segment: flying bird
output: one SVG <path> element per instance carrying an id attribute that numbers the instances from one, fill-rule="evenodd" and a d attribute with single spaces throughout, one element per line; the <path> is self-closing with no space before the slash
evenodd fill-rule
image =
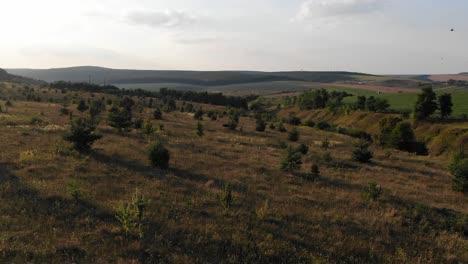
<path id="1" fill-rule="evenodd" d="M 454 32 L 454 29 L 453 28 L 449 31 Z"/>

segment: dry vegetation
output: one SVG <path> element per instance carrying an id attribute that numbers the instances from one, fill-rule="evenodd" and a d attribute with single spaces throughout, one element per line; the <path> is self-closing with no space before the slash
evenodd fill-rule
<path id="1" fill-rule="evenodd" d="M 120 133 L 106 125 L 104 112 L 98 130 L 104 137 L 95 143 L 91 154 L 79 154 L 70 150 L 62 137 L 68 126 L 69 117 L 59 115 L 60 103 L 13 101 L 13 106 L 0 116 L 0 261 L 11 263 L 38 262 L 55 263 L 334 263 L 468 263 L 468 196 L 451 191 L 451 179 L 443 160 L 373 147 L 374 159 L 369 165 L 352 161 L 351 155 L 356 138 L 299 126 L 300 139 L 298 143 L 287 142 L 287 134 L 267 128 L 266 132 L 255 132 L 255 119 L 240 117 L 241 132 L 222 127 L 227 118 L 215 121 L 203 118 L 204 136 L 199 138 L 195 133 L 196 121 L 190 113 L 165 113 L 161 121 L 152 120 L 153 124 L 162 123 L 165 130 L 158 133 L 171 152 L 170 169 L 163 171 L 150 167 L 146 150 L 149 142 L 136 131 Z M 126 233 L 115 217 L 116 208 L 121 201 L 129 201 L 136 188 L 149 199 L 142 237 Z M 284 144 L 304 143 L 310 147 L 300 173 L 293 175 L 280 171 L 280 160 L 285 154 Z M 233 184 L 234 206 L 228 211 L 221 206 L 218 198 L 225 183 Z M 383 189 L 383 195 L 376 201 L 363 200 L 363 192 L 374 179 Z M 319 164 L 321 177 L 313 182 L 299 176 L 309 172 L 312 164 Z M 332 143 L 327 151 L 318 144 L 326 138 Z M 66 95 L 44 90 L 48 97 Z M 145 119 L 152 115 L 149 108 L 141 114 Z M 324 159 L 325 153 L 330 153 L 331 160 Z M 76 113 L 76 104 L 70 107 Z M 73 198 L 78 191 L 80 199 Z M 80 93 L 78 97 L 90 97 Z M 37 122 L 30 124 L 34 116 Z"/>

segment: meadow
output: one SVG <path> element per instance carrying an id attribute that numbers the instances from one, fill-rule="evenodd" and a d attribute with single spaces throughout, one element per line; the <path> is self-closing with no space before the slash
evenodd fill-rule
<path id="1" fill-rule="evenodd" d="M 196 121 L 191 113 L 175 111 L 163 114 L 163 120 L 152 120 L 152 109 L 147 108 L 135 113 L 159 128 L 156 136 L 167 145 L 171 156 L 168 171 L 151 167 L 147 153 L 148 141 L 139 130 L 120 132 L 109 126 L 106 121 L 108 107 L 100 116 L 98 132 L 104 136 L 94 144 L 90 153 L 82 154 L 73 151 L 63 137 L 69 126 L 69 116 L 60 114 L 61 103 L 26 101 L 18 89 L 3 87 L 1 91 L 2 98 L 19 98 L 0 114 L 0 234 L 0 262 L 9 263 L 292 263 L 468 263 L 468 197 L 451 190 L 451 177 L 446 168 L 446 160 L 440 157 L 428 157 L 372 146 L 374 157 L 371 163 L 363 164 L 352 160 L 351 155 L 357 140 L 344 135 L 301 126 L 297 127 L 300 137 L 298 142 L 289 142 L 286 133 L 267 128 L 265 132 L 255 132 L 255 120 L 248 115 L 242 116 L 237 131 L 223 127 L 228 117 L 212 120 L 206 117 L 202 120 L 204 136 L 195 135 Z M 130 200 L 136 189 L 147 198 L 142 235 L 127 233 L 115 217 L 118 205 Z M 280 161 L 285 156 L 287 144 L 296 147 L 301 142 L 310 148 L 298 173 L 288 173 L 280 170 Z M 117 99 L 110 95 L 75 92 L 62 93 L 49 89 L 35 88 L 33 93 L 40 98 L 69 99 L 92 98 Z M 233 186 L 234 203 L 230 209 L 225 209 L 219 199 L 227 182 Z M 364 195 L 373 180 L 380 186 L 384 192 L 375 200 L 367 200 Z M 320 175 L 316 180 L 306 179 L 313 164 L 319 165 Z M 194 104 L 206 110 L 225 111 L 223 107 Z M 77 117 L 76 103 L 67 106 Z M 329 141 L 329 147 L 323 147 L 323 141 Z M 136 102 L 147 99 L 134 97 Z M 286 125 L 289 132 L 294 127 Z"/>

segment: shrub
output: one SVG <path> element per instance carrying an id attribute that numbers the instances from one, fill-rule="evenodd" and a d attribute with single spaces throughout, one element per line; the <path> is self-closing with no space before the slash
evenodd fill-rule
<path id="1" fill-rule="evenodd" d="M 308 153 L 309 149 L 309 147 L 303 143 L 302 143 L 298 146 L 297 151 L 304 155 L 306 155 Z"/>
<path id="2" fill-rule="evenodd" d="M 142 134 L 147 135 L 147 136 L 152 135 L 155 131 L 155 130 L 151 122 L 149 121 L 151 120 L 147 120 L 147 122 L 143 125 L 142 130 Z"/>
<path id="3" fill-rule="evenodd" d="M 274 130 L 276 129 L 276 127 L 274 123 L 273 122 L 269 124 L 269 129 Z"/>
<path id="4" fill-rule="evenodd" d="M 283 122 L 281 120 L 278 125 L 278 129 L 279 131 L 285 133 L 283 132 L 287 132 L 287 131 L 286 127 L 285 127 Z"/>
<path id="5" fill-rule="evenodd" d="M 316 127 L 321 130 L 329 130 L 331 127 L 327 122 L 321 121 L 317 123 L 316 122 Z"/>
<path id="6" fill-rule="evenodd" d="M 364 200 L 369 201 L 375 201 L 379 199 L 383 193 L 383 188 L 374 181 L 371 181 L 363 192 L 363 196 Z"/>
<path id="7" fill-rule="evenodd" d="M 352 154 L 353 160 L 363 163 L 368 163 L 373 157 L 373 153 L 368 149 L 369 147 L 369 143 L 363 140 L 360 141 L 360 142 L 356 144 Z"/>
<path id="8" fill-rule="evenodd" d="M 260 116 L 256 121 L 256 131 L 260 132 L 264 132 L 266 128 L 266 123 Z"/>
<path id="9" fill-rule="evenodd" d="M 88 108 L 88 106 L 87 106 L 85 101 L 82 99 L 81 99 L 78 104 L 77 109 L 78 111 L 83 112 L 87 110 Z"/>
<path id="10" fill-rule="evenodd" d="M 297 129 L 295 128 L 294 128 L 289 132 L 288 136 L 288 140 L 294 142 L 298 141 L 299 139 L 299 133 Z"/>
<path id="11" fill-rule="evenodd" d="M 142 118 L 140 117 L 136 117 L 138 118 L 135 118 L 133 122 L 134 128 L 140 130 L 138 129 L 142 129 L 143 125 L 143 121 L 144 122 Z"/>
<path id="12" fill-rule="evenodd" d="M 282 160 L 280 166 L 281 170 L 288 172 L 293 172 L 300 169 L 302 164 L 302 155 L 296 150 L 290 147 L 287 150 L 287 154 Z"/>
<path id="13" fill-rule="evenodd" d="M 311 120 L 307 120 L 305 124 L 307 126 L 312 128 L 315 127 L 315 122 Z"/>
<path id="14" fill-rule="evenodd" d="M 269 201 L 267 200 L 265 200 L 264 204 L 260 207 L 256 209 L 256 215 L 258 220 L 263 220 L 267 217 L 269 210 Z"/>
<path id="15" fill-rule="evenodd" d="M 195 112 L 194 117 L 194 118 L 198 120 L 202 120 L 203 119 L 204 111 L 200 108 Z"/>
<path id="16" fill-rule="evenodd" d="M 92 120 L 83 118 L 79 118 L 71 121 L 70 131 L 64 135 L 64 140 L 68 141 L 72 143 L 74 148 L 75 149 L 81 152 L 89 150 L 91 146 L 94 142 L 103 137 L 95 133 L 96 126 Z"/>
<path id="17" fill-rule="evenodd" d="M 291 116 L 287 121 L 290 125 L 297 126 L 299 126 L 301 123 L 301 119 L 295 116 Z"/>
<path id="18" fill-rule="evenodd" d="M 80 183 L 75 179 L 70 179 L 67 183 L 67 192 L 70 197 L 75 201 L 77 201 L 82 200 L 85 196 L 81 189 Z"/>
<path id="19" fill-rule="evenodd" d="M 203 127 L 202 123 L 198 121 L 196 124 L 195 131 L 197 136 L 198 135 L 200 137 L 204 135 Z"/>
<path id="20" fill-rule="evenodd" d="M 330 146 L 330 142 L 328 138 L 325 138 L 321 143 L 321 148 L 325 149 L 326 151 Z"/>
<path id="21" fill-rule="evenodd" d="M 170 154 L 168 150 L 161 141 L 158 140 L 150 145 L 148 149 L 149 160 L 150 160 L 152 166 L 158 168 L 163 169 L 167 169 L 169 166 Z"/>
<path id="22" fill-rule="evenodd" d="M 32 117 L 30 121 L 31 126 L 32 125 L 36 125 L 44 123 L 43 122 L 43 120 L 41 118 L 37 117 Z"/>
<path id="23" fill-rule="evenodd" d="M 153 118 L 157 120 L 161 120 L 162 118 L 162 111 L 158 108 L 154 110 L 153 113 Z"/>
<path id="24" fill-rule="evenodd" d="M 133 232 L 137 232 L 141 239 L 144 236 L 143 229 L 144 220 L 149 200 L 136 189 L 134 193 L 130 202 L 121 202 L 116 208 L 116 213 L 115 217 L 121 224 L 125 231 L 127 235 Z"/>
<path id="25" fill-rule="evenodd" d="M 69 109 L 65 107 L 62 107 L 60 110 L 60 115 L 63 115 L 61 116 L 65 115 L 69 115 Z"/>
<path id="26" fill-rule="evenodd" d="M 450 164 L 449 168 L 450 172 L 452 175 L 452 185 L 454 190 L 459 192 L 468 193 L 468 158 L 465 157 L 464 153 L 461 151 L 455 154 L 452 158 L 451 164 Z"/>
<path id="27" fill-rule="evenodd" d="M 128 128 L 132 126 L 132 115 L 131 111 L 126 108 L 121 108 L 113 107 L 109 112 L 108 118 L 108 122 L 110 126 L 116 128 L 120 131 L 121 131 Z"/>
<path id="28" fill-rule="evenodd" d="M 320 171 L 318 165 L 314 164 L 311 166 L 311 170 L 308 176 L 309 179 L 314 180 L 320 177 Z"/>
<path id="29" fill-rule="evenodd" d="M 234 196 L 232 192 L 232 185 L 228 183 L 227 182 L 224 186 L 223 191 L 219 196 L 218 194 L 218 199 L 220 203 L 226 212 L 232 208 L 234 201 Z"/>

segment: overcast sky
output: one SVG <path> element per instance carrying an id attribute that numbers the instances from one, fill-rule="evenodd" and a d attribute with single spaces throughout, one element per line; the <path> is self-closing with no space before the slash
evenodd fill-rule
<path id="1" fill-rule="evenodd" d="M 89 65 L 119 68 L 156 69 L 221 70 L 263 70 L 267 71 L 286 70 L 346 70 L 381 74 L 402 73 L 456 73 L 468 70 L 468 1 L 464 0 L 40 0 L 16 0 L 1 2 L 0 68 L 44 68 Z"/>

